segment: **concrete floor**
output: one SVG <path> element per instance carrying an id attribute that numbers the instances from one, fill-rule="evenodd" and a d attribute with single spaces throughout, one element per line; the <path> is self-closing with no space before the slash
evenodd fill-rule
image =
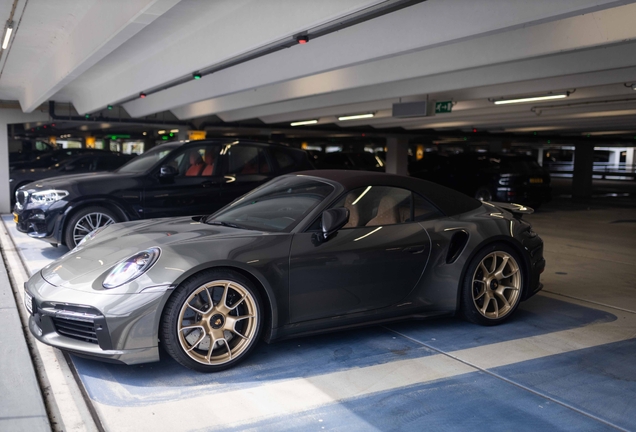
<path id="1" fill-rule="evenodd" d="M 113 365 L 74 357 L 72 361 L 103 428 L 109 431 L 138 430 L 452 430 L 636 430 L 636 365 L 633 360 L 636 350 L 636 207 L 633 200 L 609 197 L 590 204 L 558 199 L 527 218 L 544 240 L 547 269 L 543 276 L 544 291 L 521 305 L 514 318 L 502 326 L 485 328 L 454 319 L 401 323 L 259 346 L 252 357 L 235 369 L 216 374 L 197 374 L 176 364 L 167 355 L 158 363 L 136 366 Z M 31 273 L 65 252 L 17 233 L 8 217 L 3 219 Z"/>

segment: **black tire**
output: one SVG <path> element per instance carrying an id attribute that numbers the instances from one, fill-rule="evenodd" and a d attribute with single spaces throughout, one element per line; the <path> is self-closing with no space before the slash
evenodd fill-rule
<path id="1" fill-rule="evenodd" d="M 217 372 L 233 367 L 248 357 L 259 341 L 263 326 L 263 302 L 259 293 L 250 280 L 238 272 L 227 269 L 214 269 L 201 272 L 186 280 L 178 287 L 167 302 L 162 315 L 159 331 L 160 340 L 166 352 L 181 365 L 200 372 Z M 226 300 L 224 310 L 222 298 L 225 292 Z M 211 304 L 207 304 L 208 299 L 212 300 Z M 232 318 L 236 322 L 231 326 Z M 243 318 L 251 315 L 254 318 Z M 226 313 L 228 307 L 233 308 Z"/>
<path id="2" fill-rule="evenodd" d="M 512 247 L 504 243 L 498 242 L 486 246 L 475 255 L 467 266 L 461 287 L 460 300 L 460 313 L 467 320 L 474 323 L 487 326 L 498 325 L 511 317 L 522 299 L 528 282 L 528 275 L 519 253 Z M 498 272 L 489 273 L 493 267 L 497 270 L 501 267 L 503 278 L 497 278 Z M 505 256 L 509 257 L 504 264 L 504 262 Z M 493 266 L 493 256 L 495 261 Z"/>
<path id="3" fill-rule="evenodd" d="M 69 249 L 73 249 L 81 239 L 81 234 L 87 235 L 91 230 L 113 223 L 120 222 L 120 217 L 109 209 L 99 206 L 91 206 L 80 209 L 72 215 L 66 224 L 63 235 L 64 242 Z M 95 217 L 91 223 L 82 223 L 81 226 L 86 228 L 84 230 L 78 226 L 78 223 L 88 216 L 88 219 L 92 219 L 91 215 L 95 215 Z M 112 223 L 108 221 L 112 219 Z"/>
<path id="4" fill-rule="evenodd" d="M 479 200 L 482 201 L 492 201 L 493 197 L 493 195 L 490 189 L 491 188 L 485 187 L 487 186 L 483 186 L 478 188 L 475 192 L 474 197 Z"/>

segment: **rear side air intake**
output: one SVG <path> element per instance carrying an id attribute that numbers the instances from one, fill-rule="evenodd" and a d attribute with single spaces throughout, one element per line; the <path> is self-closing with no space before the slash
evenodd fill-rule
<path id="1" fill-rule="evenodd" d="M 451 264 L 457 260 L 461 253 L 464 249 L 467 243 L 469 237 L 467 232 L 463 230 L 457 230 L 453 235 L 450 242 L 448 251 L 446 259 L 447 264 Z"/>

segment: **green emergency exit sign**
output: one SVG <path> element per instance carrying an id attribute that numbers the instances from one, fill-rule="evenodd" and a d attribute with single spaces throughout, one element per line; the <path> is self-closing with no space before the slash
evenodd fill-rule
<path id="1" fill-rule="evenodd" d="M 435 112 L 436 114 L 443 113 L 449 113 L 452 111 L 452 107 L 453 105 L 452 101 L 443 101 L 441 102 L 436 102 L 435 107 Z"/>

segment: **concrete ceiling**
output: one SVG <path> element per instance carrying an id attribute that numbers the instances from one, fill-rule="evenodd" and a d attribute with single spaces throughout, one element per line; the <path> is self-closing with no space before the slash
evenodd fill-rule
<path id="1" fill-rule="evenodd" d="M 14 0 L 0 3 L 0 20 L 6 20 L 15 4 L 14 22 L 18 24 L 12 43 L 0 58 L 0 100 L 18 100 L 23 111 L 30 112 L 48 100 L 71 103 L 80 114 L 93 113 L 111 105 L 120 105 L 134 118 L 168 111 L 182 121 L 216 116 L 226 122 L 249 121 L 288 127 L 292 121 L 316 119 L 320 125 L 345 127 L 401 128 L 415 132 L 430 129 L 525 133 L 534 132 L 566 135 L 599 134 L 636 135 L 636 92 L 625 84 L 636 83 L 636 1 L 600 0 L 477 0 L 405 2 L 397 0 L 274 0 L 265 2 L 256 0 L 55 0 Z M 452 113 L 408 119 L 392 117 L 392 103 L 421 100 L 454 102 Z M 544 95 L 550 92 L 569 92 L 569 97 L 557 100 L 510 105 L 493 105 L 494 99 Z M 375 117 L 357 121 L 338 121 L 338 116 L 372 112 Z M 339 29 L 339 24 L 377 10 L 373 17 Z M 294 44 L 295 35 L 309 34 L 308 44 Z M 192 80 L 193 72 L 204 71 L 202 79 Z M 395 11 L 380 13 L 385 7 L 396 7 Z"/>

